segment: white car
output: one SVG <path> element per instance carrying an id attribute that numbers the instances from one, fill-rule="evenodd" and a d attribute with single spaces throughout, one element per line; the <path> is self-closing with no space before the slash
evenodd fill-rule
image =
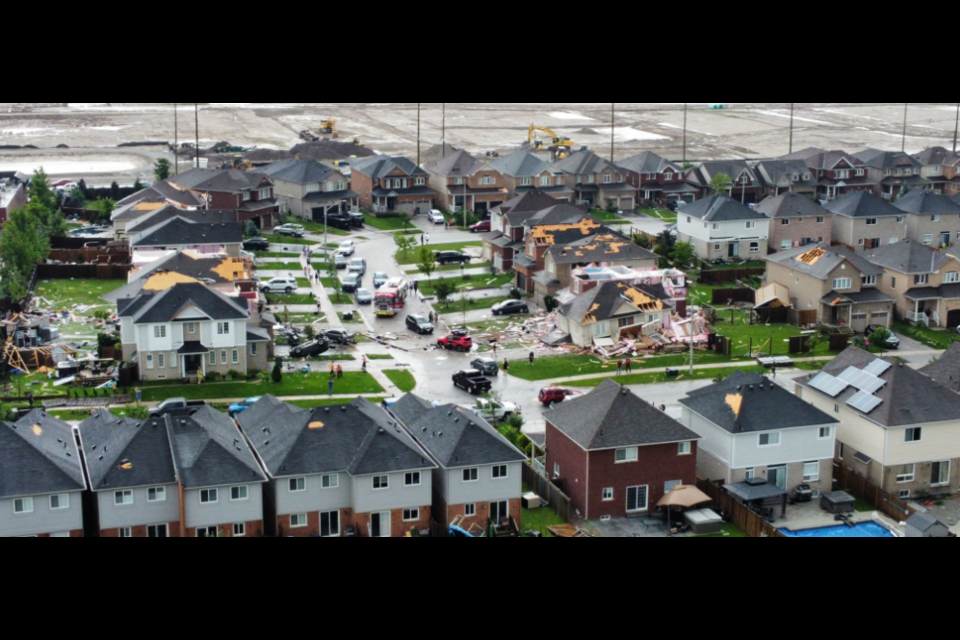
<path id="1" fill-rule="evenodd" d="M 478 399 L 476 405 L 470 409 L 487 420 L 497 421 L 506 420 L 512 413 L 519 413 L 517 406 L 513 403 L 496 401 L 497 400 Z"/>
<path id="2" fill-rule="evenodd" d="M 356 244 L 353 240 L 349 240 L 341 243 L 338 249 L 337 253 L 344 256 L 351 256 L 355 254 L 356 248 Z"/>
<path id="3" fill-rule="evenodd" d="M 260 286 L 262 292 L 269 293 L 292 293 L 298 288 L 297 283 L 295 278 L 274 278 Z"/>
<path id="4" fill-rule="evenodd" d="M 442 213 L 438 210 L 431 210 L 427 216 L 429 221 L 435 225 L 442 225 L 446 224 L 446 220 Z"/>

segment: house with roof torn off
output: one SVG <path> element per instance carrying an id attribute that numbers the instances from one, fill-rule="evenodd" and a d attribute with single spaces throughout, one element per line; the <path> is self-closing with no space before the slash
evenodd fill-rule
<path id="1" fill-rule="evenodd" d="M 673 328 L 672 321 L 674 310 L 670 297 L 662 285 L 632 285 L 622 282 L 606 282 L 585 292 L 560 307 L 557 320 L 558 328 L 570 334 L 573 343 L 584 348 L 612 348 L 624 339 L 637 340 L 668 332 Z"/>

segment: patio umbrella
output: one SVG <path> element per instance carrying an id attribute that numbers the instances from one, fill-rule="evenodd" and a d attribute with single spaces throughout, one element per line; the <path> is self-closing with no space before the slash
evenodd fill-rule
<path id="1" fill-rule="evenodd" d="M 704 504 L 712 502 L 711 498 L 695 487 L 691 486 L 677 485 L 658 502 L 658 507 L 667 509 L 667 519 L 668 529 L 670 528 L 671 520 L 670 515 L 672 508 L 689 509 Z"/>

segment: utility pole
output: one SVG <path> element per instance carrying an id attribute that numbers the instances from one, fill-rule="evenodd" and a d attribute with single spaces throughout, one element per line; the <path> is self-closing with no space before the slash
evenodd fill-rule
<path id="1" fill-rule="evenodd" d="M 442 135 L 441 139 L 442 153 L 442 157 L 446 157 L 446 150 L 445 127 L 445 103 L 442 103 Z"/>
<path id="2" fill-rule="evenodd" d="M 198 103 L 195 103 L 195 151 L 196 167 L 199 168 L 200 166 L 200 158 L 199 135 Z"/>
<path id="3" fill-rule="evenodd" d="M 902 152 L 905 153 L 906 141 L 907 130 L 908 122 L 908 111 L 909 103 L 905 103 L 904 116 L 903 130 L 902 147 Z"/>
<path id="4" fill-rule="evenodd" d="M 610 160 L 612 164 L 615 160 L 615 103 L 611 103 L 611 143 Z"/>
<path id="5" fill-rule="evenodd" d="M 179 175 L 179 156 L 178 127 L 178 103 L 174 103 L 175 127 L 174 159 L 175 169 L 175 175 Z"/>
<path id="6" fill-rule="evenodd" d="M 683 164 L 685 165 L 687 161 L 687 131 L 688 109 L 688 103 L 684 103 L 683 116 Z"/>
<path id="7" fill-rule="evenodd" d="M 420 167 L 421 157 L 421 103 L 418 103 L 417 110 L 417 166 Z"/>
<path id="8" fill-rule="evenodd" d="M 957 118 L 955 128 L 955 132 L 953 146 L 953 152 L 956 153 L 958 144 L 958 133 L 960 133 L 960 103 L 958 103 L 957 108 Z"/>
<path id="9" fill-rule="evenodd" d="M 795 103 L 790 103 L 790 124 L 789 147 L 789 153 L 792 154 L 793 152 L 794 128 L 794 123 Z"/>

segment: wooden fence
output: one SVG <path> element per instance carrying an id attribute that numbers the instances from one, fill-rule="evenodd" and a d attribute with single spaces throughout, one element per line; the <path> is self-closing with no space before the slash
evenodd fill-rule
<path id="1" fill-rule="evenodd" d="M 835 464 L 834 471 L 834 479 L 845 492 L 874 506 L 877 510 L 898 522 L 905 521 L 916 513 L 915 509 L 899 498 L 887 492 L 863 476 L 855 474 L 852 470 L 840 464 Z"/>
<path id="2" fill-rule="evenodd" d="M 719 285 L 733 283 L 737 281 L 756 276 L 763 277 L 766 272 L 766 268 L 712 269 L 705 263 L 701 263 L 703 267 L 700 273 L 698 280 L 700 284 L 709 285 Z"/>
<path id="3" fill-rule="evenodd" d="M 37 267 L 37 279 L 90 279 L 113 280 L 126 280 L 131 269 L 131 265 L 93 264 L 58 264 L 54 265 L 42 264 Z"/>
<path id="4" fill-rule="evenodd" d="M 746 303 L 755 304 L 756 290 L 749 288 L 726 288 L 724 289 L 714 289 L 712 292 L 712 304 L 715 306 L 726 306 L 733 303 Z"/>
<path id="5" fill-rule="evenodd" d="M 558 516 L 568 523 L 573 522 L 576 517 L 576 513 L 571 504 L 571 499 L 552 483 L 548 477 L 540 474 L 526 462 L 522 466 L 522 481 L 528 486 L 530 490 L 549 503 L 549 508 L 556 512 Z"/>
<path id="6" fill-rule="evenodd" d="M 763 518 L 747 508 L 719 485 L 704 479 L 698 478 L 696 486 L 713 500 L 714 510 L 728 515 L 730 522 L 741 530 L 748 536 L 754 538 L 787 538 L 777 528 L 767 522 Z"/>

